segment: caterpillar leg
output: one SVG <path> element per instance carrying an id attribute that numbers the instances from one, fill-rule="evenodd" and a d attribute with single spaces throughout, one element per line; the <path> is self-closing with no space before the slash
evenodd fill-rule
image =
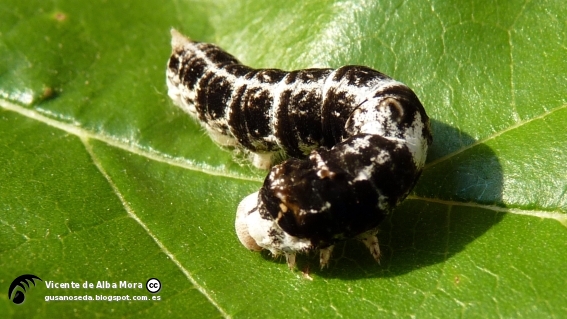
<path id="1" fill-rule="evenodd" d="M 294 253 L 287 253 L 287 252 L 285 253 L 286 261 L 290 270 L 292 270 L 295 268 L 296 262 L 296 254 Z"/>
<path id="2" fill-rule="evenodd" d="M 238 145 L 238 141 L 233 137 L 229 136 L 218 131 L 207 126 L 205 128 L 210 137 L 217 145 L 231 147 Z"/>
<path id="3" fill-rule="evenodd" d="M 381 254 L 378 239 L 376 235 L 376 231 L 374 230 L 362 234 L 358 236 L 358 239 L 364 243 L 365 245 L 369 250 L 374 259 L 379 263 L 380 263 L 380 258 Z"/>
<path id="4" fill-rule="evenodd" d="M 273 157 L 274 153 L 273 152 L 270 152 L 266 153 L 252 153 L 251 156 L 251 161 L 254 166 L 260 169 L 269 169 L 271 166 L 273 161 Z"/>
<path id="5" fill-rule="evenodd" d="M 328 266 L 328 263 L 332 254 L 333 248 L 334 250 L 334 245 L 333 245 L 323 249 L 320 249 L 320 265 L 321 269 L 322 269 Z"/>

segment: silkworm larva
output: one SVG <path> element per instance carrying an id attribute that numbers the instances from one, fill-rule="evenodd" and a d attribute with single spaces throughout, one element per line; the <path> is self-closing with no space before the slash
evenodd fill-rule
<path id="1" fill-rule="evenodd" d="M 363 66 L 344 66 L 337 69 L 309 69 L 290 71 L 275 69 L 254 69 L 241 64 L 237 59 L 213 44 L 194 42 L 172 29 L 172 53 L 167 66 L 168 94 L 179 107 L 199 121 L 217 144 L 245 149 L 252 153 L 252 163 L 259 168 L 270 168 L 274 154 L 282 151 L 291 158 L 272 167 L 260 190 L 244 198 L 237 209 L 236 230 L 241 243 L 250 250 L 269 249 L 274 255 L 285 254 L 289 267 L 294 268 L 296 253 L 319 249 L 321 268 L 327 265 L 335 243 L 350 238 L 357 238 L 367 246 L 375 259 L 379 260 L 380 250 L 376 234 L 380 223 L 410 192 L 421 173 L 432 138 L 428 116 L 414 92 L 405 85 L 379 72 Z"/>

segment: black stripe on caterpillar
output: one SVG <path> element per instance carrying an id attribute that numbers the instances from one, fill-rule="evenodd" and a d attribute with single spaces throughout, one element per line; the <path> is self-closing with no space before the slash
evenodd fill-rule
<path id="1" fill-rule="evenodd" d="M 294 268 L 296 253 L 319 249 L 321 268 L 327 265 L 335 243 L 350 238 L 357 238 L 363 242 L 378 262 L 380 255 L 377 233 L 379 224 L 410 192 L 421 173 L 432 138 L 429 119 L 417 96 L 405 85 L 379 72 L 363 66 L 344 66 L 337 69 L 309 69 L 290 71 L 275 69 L 254 69 L 241 64 L 237 59 L 213 44 L 194 42 L 172 29 L 172 52 L 166 71 L 168 93 L 174 103 L 200 122 L 215 142 L 221 145 L 239 147 L 251 152 L 253 165 L 262 168 L 270 168 L 274 154 L 282 151 L 291 158 L 272 167 L 260 190 L 246 197 L 238 207 L 235 225 L 238 237 L 243 245 L 253 251 L 267 249 L 275 255 L 285 254 L 289 267 Z"/>

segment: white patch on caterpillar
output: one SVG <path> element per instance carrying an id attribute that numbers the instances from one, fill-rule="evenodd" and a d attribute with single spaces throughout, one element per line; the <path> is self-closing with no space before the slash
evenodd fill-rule
<path id="1" fill-rule="evenodd" d="M 242 244 L 250 250 L 257 251 L 259 247 L 270 250 L 273 255 L 277 256 L 282 253 L 292 253 L 300 251 L 304 251 L 310 248 L 310 241 L 291 236 L 285 232 L 273 221 L 267 220 L 261 217 L 258 208 L 259 193 L 257 192 L 247 196 L 239 205 L 237 212 L 236 227 L 238 236 Z M 250 238 L 254 239 L 251 242 Z"/>

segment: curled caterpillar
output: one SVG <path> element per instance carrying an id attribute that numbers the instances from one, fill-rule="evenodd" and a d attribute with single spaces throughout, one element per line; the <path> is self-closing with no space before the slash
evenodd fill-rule
<path id="1" fill-rule="evenodd" d="M 375 260 L 379 260 L 380 250 L 376 234 L 380 223 L 392 209 L 408 195 L 421 173 L 432 138 L 429 119 L 417 96 L 405 85 L 379 72 L 363 66 L 344 66 L 337 69 L 309 69 L 290 71 L 275 69 L 256 69 L 243 65 L 234 57 L 213 44 L 194 42 L 172 29 L 172 52 L 166 71 L 168 93 L 176 105 L 198 120 L 217 144 L 245 149 L 251 153 L 253 166 L 270 169 L 275 154 L 282 151 L 291 158 L 272 167 L 260 190 L 244 198 L 238 207 L 235 224 L 238 237 L 244 246 L 252 251 L 269 250 L 275 255 L 285 254 L 289 267 L 294 269 L 296 253 L 319 249 L 321 268 L 328 264 L 335 243 L 350 238 L 357 238 L 367 246 Z"/>

